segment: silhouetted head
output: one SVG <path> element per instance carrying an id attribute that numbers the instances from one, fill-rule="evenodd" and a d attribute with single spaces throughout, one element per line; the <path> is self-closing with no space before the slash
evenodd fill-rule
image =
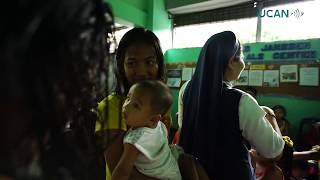
<path id="1" fill-rule="evenodd" d="M 44 1 L 38 0 L 29 1 L 19 0 L 3 2 L 0 8 L 1 15 L 0 66 L 1 89 L 0 120 L 0 175 L 4 173 L 16 177 L 18 171 L 26 179 L 28 175 L 33 176 L 29 171 L 24 172 L 23 169 L 27 169 L 31 162 L 38 159 L 44 171 L 55 171 L 61 167 L 71 171 L 77 169 L 73 163 L 81 163 L 81 159 L 76 159 L 77 153 L 74 153 L 66 163 L 63 153 L 54 155 L 50 154 L 60 148 L 62 153 L 66 147 L 56 145 L 67 141 L 63 134 L 73 128 L 77 129 L 77 139 L 83 143 L 83 147 L 74 152 L 79 152 L 89 150 L 88 143 L 91 137 L 88 126 L 94 122 L 96 117 L 90 112 L 96 105 L 96 97 L 103 93 L 105 86 L 104 80 L 107 75 L 105 71 L 109 45 L 107 39 L 107 35 L 112 32 L 113 17 L 109 8 L 99 0 L 48 0 Z M 81 178 L 86 178 L 82 173 L 86 173 L 85 168 L 76 174 L 69 174 Z M 87 157 L 82 157 L 83 162 L 87 162 Z"/>

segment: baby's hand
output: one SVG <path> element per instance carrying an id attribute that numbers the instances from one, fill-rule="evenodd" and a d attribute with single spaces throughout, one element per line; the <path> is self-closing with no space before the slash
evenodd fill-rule
<path id="1" fill-rule="evenodd" d="M 275 117 L 274 111 L 270 108 L 266 106 L 260 106 L 266 113 L 266 118 L 272 125 L 273 121 L 273 117 L 274 119 Z"/>
<path id="2" fill-rule="evenodd" d="M 266 106 L 260 106 L 266 113 L 266 118 L 265 118 L 271 125 L 276 132 L 281 135 L 281 132 L 279 128 L 277 123 L 276 118 L 274 111 L 270 108 Z"/>
<path id="3" fill-rule="evenodd" d="M 266 113 L 272 116 L 275 116 L 274 111 L 270 108 L 266 106 L 260 106 Z"/>
<path id="4" fill-rule="evenodd" d="M 311 147 L 313 148 L 310 150 L 317 151 L 319 152 L 320 150 L 320 145 L 316 145 Z"/>

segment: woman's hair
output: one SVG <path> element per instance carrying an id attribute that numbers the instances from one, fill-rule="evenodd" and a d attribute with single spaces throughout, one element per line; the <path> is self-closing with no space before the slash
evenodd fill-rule
<path id="1" fill-rule="evenodd" d="M 105 74 L 108 63 L 107 55 L 109 47 L 108 34 L 113 33 L 113 17 L 110 8 L 100 0 L 35 0 L 31 1 L 16 0 L 12 1 L 6 1 L 1 4 L 0 12 L 5 15 L 0 17 L 1 23 L 0 60 L 0 67 L 4 69 L 0 71 L 1 84 L 1 98 L 3 104 L 13 104 L 12 115 L 17 107 L 20 107 L 28 116 L 16 112 L 16 124 L 9 126 L 12 116 L 0 117 L 8 132 L 22 134 L 18 142 L 1 143 L 0 169 L 4 167 L 2 163 L 6 163 L 6 170 L 0 170 L 0 174 L 4 174 L 10 177 L 20 178 L 35 177 L 28 170 L 30 162 L 21 162 L 26 159 L 31 160 L 39 156 L 40 172 L 35 174 L 45 179 L 61 179 L 60 175 L 64 177 L 72 177 L 76 179 L 97 179 L 97 174 L 91 174 L 98 165 L 93 163 L 97 152 L 94 143 L 94 132 L 96 116 L 92 111 L 96 105 L 97 97 L 101 97 L 106 88 L 104 80 L 109 75 Z M 27 152 L 32 143 L 27 144 L 18 152 L 12 150 L 31 140 L 37 148 L 23 158 L 18 159 Z"/>
<path id="2" fill-rule="evenodd" d="M 201 50 L 198 60 L 196 70 L 192 79 L 187 86 L 184 94 L 183 123 L 180 143 L 188 154 L 190 153 L 198 157 L 210 176 L 212 177 L 211 171 L 207 171 L 212 168 L 212 159 L 215 155 L 217 144 L 219 120 L 221 116 L 221 108 L 220 110 L 223 84 L 223 78 L 227 68 L 230 59 L 236 55 L 240 55 L 240 44 L 233 32 L 229 31 L 225 31 L 214 35 L 209 38 Z M 210 143 L 207 141 L 210 136 Z"/>
<path id="3" fill-rule="evenodd" d="M 128 49 L 131 46 L 142 44 L 149 45 L 149 46 L 154 48 L 157 62 L 158 64 L 158 69 L 157 80 L 165 81 L 165 68 L 164 59 L 159 40 L 153 32 L 149 30 L 147 30 L 143 28 L 133 28 L 124 35 L 120 41 L 116 54 L 117 68 L 117 72 L 116 76 L 117 78 L 116 93 L 123 95 L 127 94 L 131 86 L 128 81 L 125 74 L 124 65 L 125 56 Z"/>
<path id="4" fill-rule="evenodd" d="M 276 109 L 279 109 L 283 111 L 284 117 L 285 118 L 286 118 L 287 112 L 286 113 L 286 108 L 284 106 L 280 105 L 276 105 L 272 108 L 274 112 Z"/>

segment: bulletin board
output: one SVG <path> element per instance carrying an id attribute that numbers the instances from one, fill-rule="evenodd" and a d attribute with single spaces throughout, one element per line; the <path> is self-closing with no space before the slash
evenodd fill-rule
<path id="1" fill-rule="evenodd" d="M 243 45 L 243 52 L 246 64 L 246 70 L 247 74 L 245 74 L 239 79 L 241 80 L 239 88 L 245 88 L 246 75 L 249 80 L 248 86 L 252 86 L 256 88 L 259 94 L 274 94 L 289 95 L 307 98 L 315 98 L 320 99 L 319 73 L 320 63 L 320 39 L 306 39 L 304 40 L 284 41 L 266 42 L 248 43 Z M 263 81 L 261 84 L 261 74 L 263 77 Z M 278 72 L 278 82 L 276 75 L 277 70 Z M 254 83 L 250 83 L 251 79 Z"/>
<path id="2" fill-rule="evenodd" d="M 271 86 L 263 82 L 262 85 L 249 85 L 251 84 L 243 85 L 237 85 L 236 87 L 240 89 L 245 89 L 248 85 L 253 87 L 258 90 L 258 94 L 271 94 L 288 95 L 306 98 L 320 99 L 320 92 L 319 79 L 320 79 L 319 75 L 320 65 L 319 63 L 309 64 L 287 64 L 264 64 L 246 65 L 245 70 L 249 71 L 263 70 L 261 71 L 278 70 L 279 72 L 279 82 L 277 86 Z M 286 65 L 294 65 L 297 67 L 297 71 L 296 78 L 291 82 L 281 82 L 281 66 Z M 311 82 L 307 85 L 301 84 L 301 81 L 305 81 L 301 77 L 300 70 L 302 69 L 308 71 L 310 68 L 318 71 L 317 77 L 313 77 L 317 75 L 313 73 L 311 77 L 307 77 Z M 316 82 L 317 80 L 317 84 L 312 84 Z M 261 67 L 259 70 L 259 65 Z"/>
<path id="3" fill-rule="evenodd" d="M 261 70 L 262 72 L 272 70 L 279 70 L 279 82 L 278 86 L 269 86 L 264 83 L 260 86 L 245 84 L 247 85 L 241 85 L 235 84 L 238 89 L 244 89 L 248 86 L 252 86 L 257 89 L 259 94 L 271 94 L 288 95 L 301 97 L 306 98 L 313 98 L 320 99 L 320 63 L 306 64 L 293 64 L 287 63 L 289 64 L 256 64 L 246 65 L 245 70 L 249 72 L 250 71 Z M 318 68 L 318 85 L 300 85 L 301 78 L 300 80 L 300 68 Z M 297 67 L 296 82 L 280 82 L 280 68 L 285 65 L 296 65 Z M 196 68 L 196 62 L 188 62 L 186 63 L 174 63 L 166 64 L 167 70 L 181 70 L 181 72 L 183 68 Z M 178 88 L 182 86 L 186 80 L 182 80 L 181 76 L 181 81 Z"/>
<path id="4" fill-rule="evenodd" d="M 180 89 L 181 86 L 192 77 L 193 74 L 196 66 L 196 62 L 186 62 L 184 63 L 180 62 L 178 63 L 172 63 L 166 64 L 167 74 L 167 83 L 169 87 L 174 88 Z M 190 76 L 189 72 L 187 75 L 189 77 L 185 77 L 186 75 L 186 70 L 192 70 L 192 74 Z M 178 78 L 180 80 L 179 85 L 176 86 L 176 82 Z M 180 71 L 180 74 L 181 75 L 177 76 L 178 73 L 175 72 Z M 173 81 L 171 80 L 175 79 L 175 82 L 171 83 L 170 80 Z"/>
<path id="5" fill-rule="evenodd" d="M 282 41 L 249 43 L 243 44 L 243 53 L 246 67 L 240 78 L 235 84 L 238 88 L 243 89 L 248 86 L 254 86 L 260 94 L 276 94 L 294 96 L 306 98 L 313 98 L 320 99 L 320 76 L 319 78 L 320 70 L 320 39 L 304 39 L 306 40 Z M 171 63 L 167 64 L 167 70 L 174 69 L 182 70 L 185 68 L 196 68 L 196 62 L 178 62 L 176 63 Z M 180 87 L 185 82 L 181 77 Z"/>

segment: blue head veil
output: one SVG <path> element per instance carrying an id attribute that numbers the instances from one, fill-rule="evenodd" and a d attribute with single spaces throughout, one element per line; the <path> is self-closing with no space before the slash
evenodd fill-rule
<path id="1" fill-rule="evenodd" d="M 186 153 L 189 153 L 197 157 L 210 176 L 212 164 L 217 153 L 215 153 L 215 148 L 217 145 L 217 138 L 220 138 L 217 130 L 219 127 L 219 120 L 222 115 L 219 105 L 221 101 L 221 97 L 223 85 L 223 77 L 228 65 L 229 60 L 237 53 L 240 47 L 240 44 L 233 32 L 229 31 L 225 31 L 214 35 L 209 38 L 202 49 L 198 60 L 196 70 L 194 75 L 187 87 L 184 94 L 184 104 L 183 121 L 180 144 L 184 149 Z"/>

